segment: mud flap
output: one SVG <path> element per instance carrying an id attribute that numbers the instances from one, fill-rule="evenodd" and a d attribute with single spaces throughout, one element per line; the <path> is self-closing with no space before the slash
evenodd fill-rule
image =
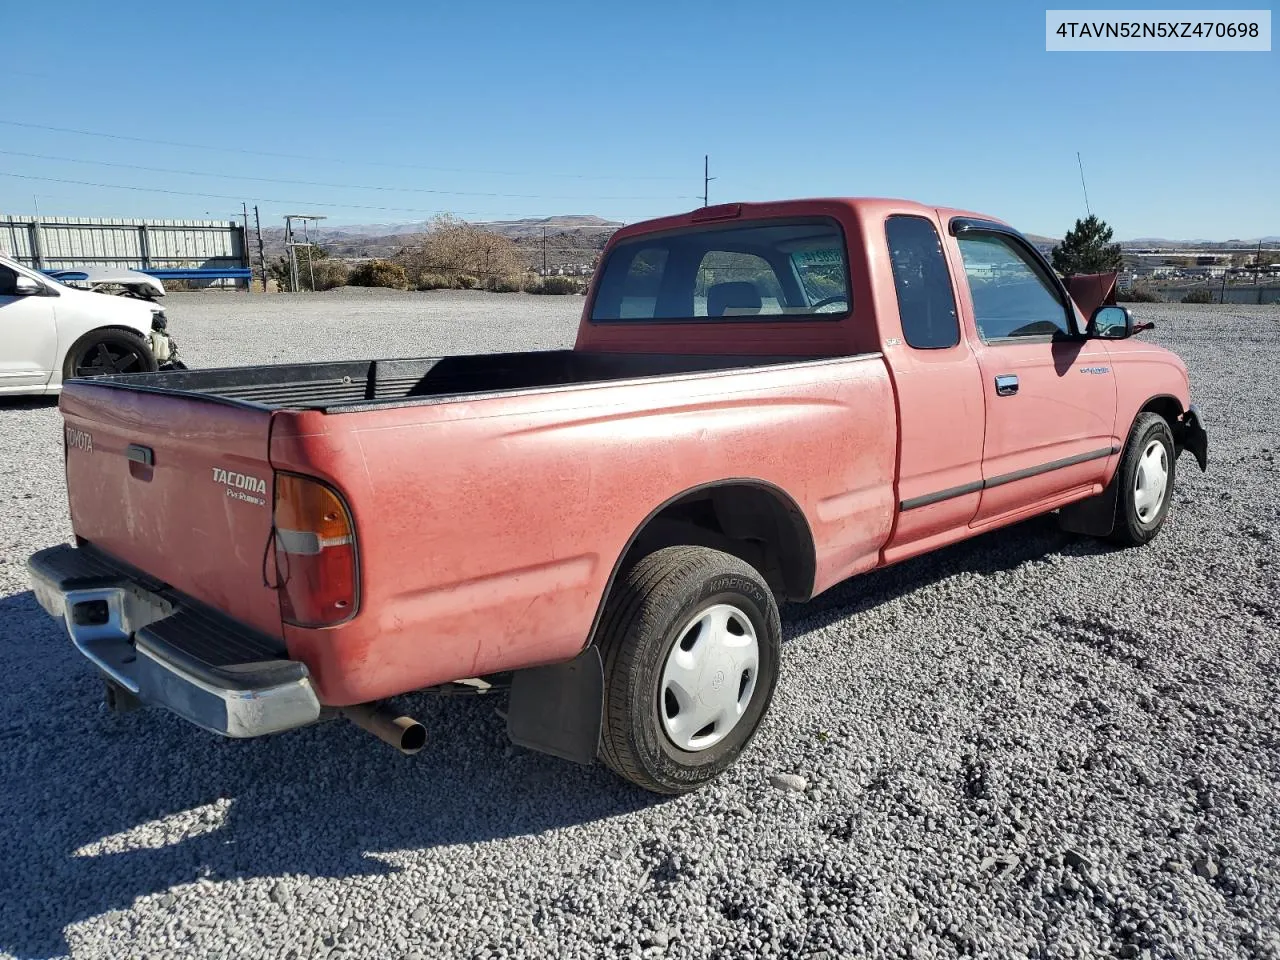
<path id="1" fill-rule="evenodd" d="M 1068 532 L 1098 537 L 1104 537 L 1112 533 L 1115 525 L 1115 517 L 1118 497 L 1120 470 L 1117 468 L 1111 481 L 1102 493 L 1068 505 L 1058 511 L 1058 521 L 1061 529 Z"/>
<path id="2" fill-rule="evenodd" d="M 1203 473 L 1207 470 L 1207 432 L 1200 422 L 1197 409 L 1193 404 L 1181 421 L 1178 440 L 1181 447 L 1191 452 Z"/>
<path id="3" fill-rule="evenodd" d="M 507 733 L 512 742 L 523 747 L 586 765 L 595 762 L 601 732 L 603 701 L 603 667 L 598 648 L 590 646 L 575 658 L 563 663 L 517 671 L 513 674 L 508 708 Z"/>

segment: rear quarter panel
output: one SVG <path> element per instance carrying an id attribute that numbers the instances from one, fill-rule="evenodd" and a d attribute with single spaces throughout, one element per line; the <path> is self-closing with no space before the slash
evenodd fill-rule
<path id="1" fill-rule="evenodd" d="M 875 565 L 893 519 L 896 434 L 892 394 L 883 360 L 873 356 L 326 415 L 316 412 L 278 415 L 272 438 L 272 466 L 322 477 L 345 493 L 357 530 L 362 593 L 357 615 L 346 624 L 319 630 L 285 627 L 291 655 L 308 663 L 326 703 L 338 705 L 376 699 L 445 681 L 572 658 L 584 647 L 613 570 L 634 533 L 658 506 L 695 486 L 731 478 L 753 478 L 780 487 L 803 509 L 817 545 L 816 591 Z"/>

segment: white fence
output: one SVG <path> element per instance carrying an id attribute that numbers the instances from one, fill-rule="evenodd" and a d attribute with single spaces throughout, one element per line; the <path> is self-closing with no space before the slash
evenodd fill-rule
<path id="1" fill-rule="evenodd" d="M 243 226 L 235 221 L 74 218 L 41 218 L 0 214 L 0 250 L 28 265 L 41 270 L 69 269 L 78 266 L 119 266 L 137 269 L 212 269 L 249 267 Z"/>

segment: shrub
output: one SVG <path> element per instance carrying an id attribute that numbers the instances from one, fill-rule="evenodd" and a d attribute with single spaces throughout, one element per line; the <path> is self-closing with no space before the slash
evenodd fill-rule
<path id="1" fill-rule="evenodd" d="M 418 278 L 415 285 L 417 290 L 424 291 L 452 288 L 453 282 L 451 278 L 445 275 L 437 273 L 423 273 Z"/>
<path id="2" fill-rule="evenodd" d="M 486 278 L 485 289 L 491 292 L 504 293 L 520 292 L 523 288 L 523 278 L 518 275 L 496 275 Z"/>
<path id="3" fill-rule="evenodd" d="M 336 260 L 317 260 L 310 266 L 314 271 L 314 277 L 315 289 L 319 291 L 329 290 L 344 286 L 348 283 L 350 271 L 346 264 Z M 310 282 L 311 276 L 308 271 L 305 282 Z"/>
<path id="4" fill-rule="evenodd" d="M 353 286 L 376 287 L 399 289 L 407 289 L 408 281 L 405 269 L 401 265 L 385 260 L 372 260 L 357 265 L 351 270 L 348 283 Z"/>
<path id="5" fill-rule="evenodd" d="M 527 292 L 553 295 L 574 294 L 581 292 L 583 288 L 581 282 L 576 278 L 564 276 L 551 276 L 540 279 L 536 287 L 531 285 L 526 287 Z"/>
<path id="6" fill-rule="evenodd" d="M 1205 289 L 1190 290 L 1180 301 L 1185 304 L 1210 304 L 1215 302 L 1213 295 L 1209 290 Z"/>
<path id="7" fill-rule="evenodd" d="M 454 288 L 459 289 L 468 290 L 476 288 L 479 283 L 478 279 L 474 276 L 467 274 L 460 274 L 454 278 Z"/>
<path id="8" fill-rule="evenodd" d="M 1118 302 L 1125 302 L 1148 303 L 1162 302 L 1162 298 L 1148 288 L 1135 286 L 1127 290 L 1117 291 L 1116 298 Z"/>

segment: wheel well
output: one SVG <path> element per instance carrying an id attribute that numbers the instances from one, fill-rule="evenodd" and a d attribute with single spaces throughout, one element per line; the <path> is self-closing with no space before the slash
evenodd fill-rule
<path id="1" fill-rule="evenodd" d="M 1138 413 L 1150 412 L 1160 416 L 1166 421 L 1173 436 L 1175 447 L 1175 453 L 1180 453 L 1183 445 L 1182 436 L 1182 425 L 1181 421 L 1183 410 L 1180 402 L 1172 396 L 1164 395 L 1149 399 Z"/>
<path id="2" fill-rule="evenodd" d="M 1167 395 L 1152 398 L 1146 402 L 1139 412 L 1150 412 L 1158 414 L 1168 422 L 1171 430 L 1175 432 L 1182 416 L 1183 412 L 1182 406 L 1176 398 Z"/>
<path id="3" fill-rule="evenodd" d="M 617 567 L 614 578 L 647 555 L 664 547 L 678 545 L 708 546 L 738 557 L 756 568 L 779 598 L 804 601 L 812 594 L 816 568 L 815 548 L 808 523 L 798 505 L 786 494 L 772 485 L 749 481 L 734 481 L 701 487 L 682 494 L 655 511 L 637 531 Z"/>
<path id="4" fill-rule="evenodd" d="M 72 362 L 72 352 L 76 346 L 86 339 L 107 332 L 119 332 L 126 333 L 140 340 L 153 364 L 155 362 L 151 350 L 151 343 L 148 335 L 136 329 L 119 324 L 104 324 L 104 325 L 90 329 L 75 339 L 67 348 L 63 356 L 63 370 L 65 378 L 66 365 Z"/>

